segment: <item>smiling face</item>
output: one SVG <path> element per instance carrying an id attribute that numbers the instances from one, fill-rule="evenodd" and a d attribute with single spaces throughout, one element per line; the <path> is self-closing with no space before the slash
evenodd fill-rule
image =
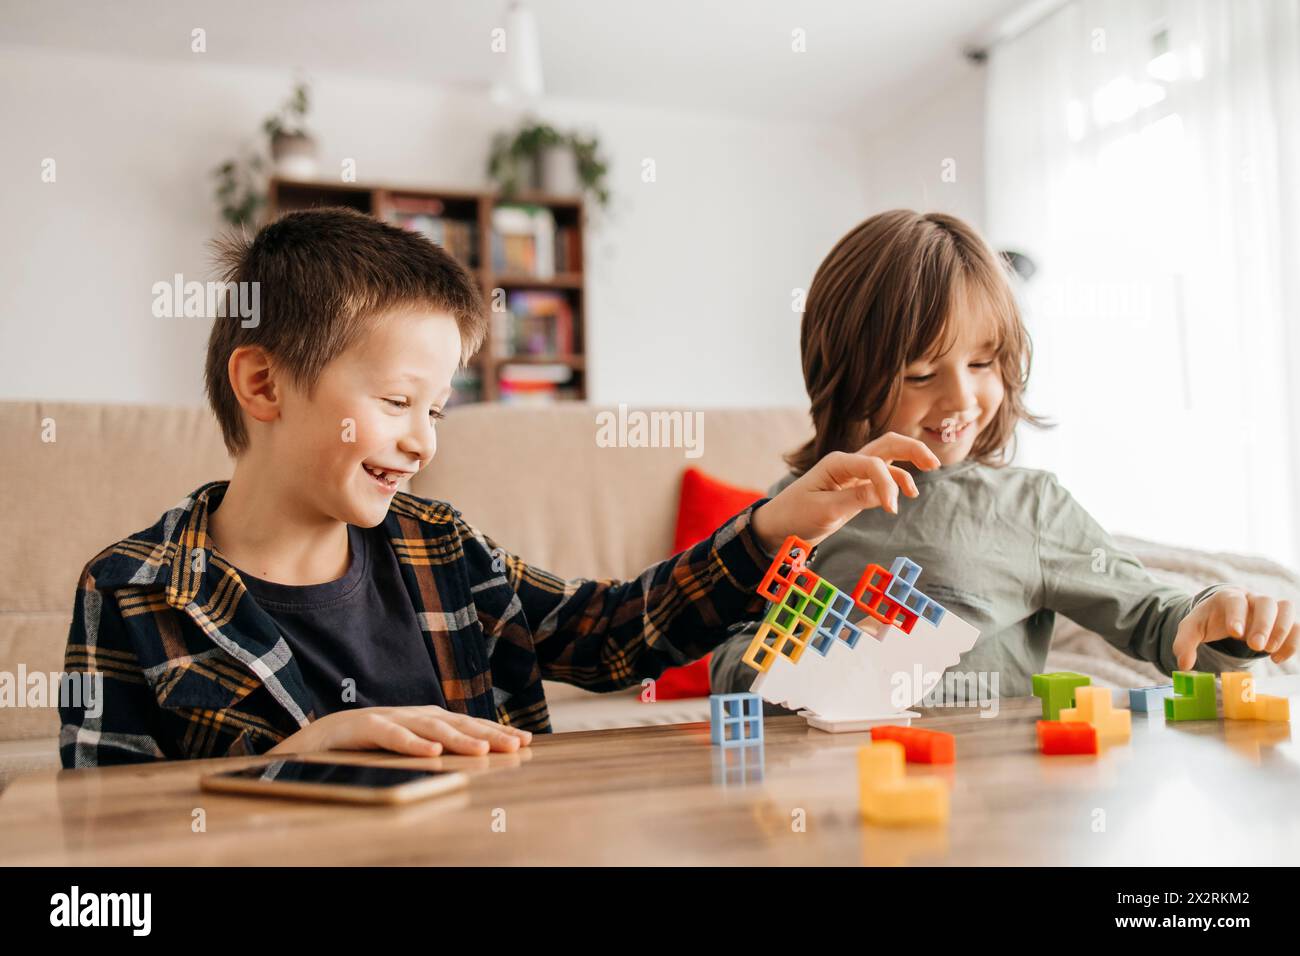
<path id="1" fill-rule="evenodd" d="M 1003 402 L 1005 387 L 998 361 L 998 326 L 984 303 L 974 296 L 958 295 L 954 297 L 954 312 L 950 319 L 951 341 L 940 355 L 940 345 L 905 368 L 897 405 L 883 429 L 922 440 L 936 455 L 944 466 L 966 460 L 981 432 L 991 424 Z"/>
<path id="2" fill-rule="evenodd" d="M 455 320 L 443 312 L 397 310 L 376 318 L 369 332 L 325 366 L 310 395 L 286 385 L 279 417 L 284 427 L 277 429 L 275 460 L 289 465 L 316 509 L 337 520 L 365 528 L 382 523 L 398 485 L 428 464 L 436 450 L 435 424 L 451 394 L 451 380 L 461 357 L 461 339 Z"/>

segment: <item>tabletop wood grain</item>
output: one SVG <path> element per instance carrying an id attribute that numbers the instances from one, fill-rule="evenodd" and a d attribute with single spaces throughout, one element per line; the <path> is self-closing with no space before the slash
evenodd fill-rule
<path id="1" fill-rule="evenodd" d="M 426 802 L 396 807 L 363 807 L 203 792 L 199 775 L 269 760 L 261 757 L 37 773 L 18 778 L 0 797 L 0 865 L 564 864 L 681 865 L 1033 864 L 1037 865 L 1272 864 L 1300 862 L 1300 755 L 1289 724 L 1220 720 L 1166 725 L 1161 715 L 1134 714 L 1133 740 L 1095 756 L 1044 757 L 1036 751 L 1037 699 L 1003 699 L 992 717 L 974 707 L 925 709 L 918 724 L 957 735 L 957 763 L 949 767 L 908 766 L 908 774 L 940 774 L 951 786 L 952 815 L 948 825 L 894 829 L 864 824 L 859 817 L 855 753 L 868 734 L 832 735 L 809 729 L 798 717 L 767 718 L 765 744 L 738 752 L 710 746 L 708 724 L 696 723 L 538 736 L 532 747 L 513 755 L 416 759 L 376 753 L 328 754 L 313 758 L 465 770 L 472 778 L 466 790 Z"/>

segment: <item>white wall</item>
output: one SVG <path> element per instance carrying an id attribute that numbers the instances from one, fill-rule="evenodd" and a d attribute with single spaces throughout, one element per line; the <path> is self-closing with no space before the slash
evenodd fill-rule
<path id="1" fill-rule="evenodd" d="M 594 401 L 699 406 L 803 403 L 798 355 L 798 314 L 791 310 L 791 290 L 805 286 L 835 240 L 865 215 L 897 204 L 949 206 L 979 219 L 983 204 L 973 163 L 978 163 L 980 124 L 969 110 L 973 95 L 966 87 L 929 105 L 918 119 L 942 129 L 897 128 L 869 141 L 856 130 L 763 124 L 752 120 L 575 101 L 547 103 L 547 119 L 597 132 L 612 162 L 613 205 L 589 239 L 589 391 Z M 57 51 L 9 47 L 0 60 L 0 110 L 7 144 L 0 157 L 6 226 L 1 235 L 0 397 L 193 404 L 202 401 L 200 369 L 208 323 L 194 319 L 155 319 L 150 312 L 152 284 L 180 272 L 188 278 L 209 276 L 206 241 L 222 227 L 212 197 L 211 169 L 255 136 L 260 120 L 282 101 L 292 80 L 289 72 L 195 63 L 160 63 Z M 356 160 L 358 180 L 480 187 L 489 137 L 518 118 L 480 94 L 335 75 L 315 76 L 311 124 L 320 144 L 322 176 L 331 176 L 346 156 Z M 958 156 L 959 184 L 940 183 L 939 161 Z M 57 163 L 55 183 L 41 182 L 41 163 L 47 156 Z M 644 158 L 655 159 L 657 182 L 641 181 Z"/>

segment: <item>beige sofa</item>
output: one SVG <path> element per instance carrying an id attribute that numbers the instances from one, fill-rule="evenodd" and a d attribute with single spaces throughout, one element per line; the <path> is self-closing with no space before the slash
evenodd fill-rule
<path id="1" fill-rule="evenodd" d="M 566 576 L 625 577 L 670 554 L 681 473 L 693 464 L 726 481 L 762 489 L 783 472 L 779 457 L 807 436 L 807 414 L 797 409 L 705 411 L 701 457 L 688 459 L 681 448 L 598 448 L 597 409 L 580 404 L 536 409 L 478 406 L 455 409 L 439 427 L 439 454 L 413 484 L 414 493 L 450 500 L 475 524 L 527 560 Z M 146 526 L 203 481 L 229 476 L 231 468 L 213 419 L 205 409 L 29 402 L 0 403 L 0 652 L 0 671 L 60 671 L 77 576 L 87 559 L 110 543 Z M 1123 540 L 1158 576 L 1192 589 L 1226 579 L 1295 600 L 1300 597 L 1300 578 L 1270 561 L 1227 554 L 1211 554 L 1129 538 Z M 557 732 L 707 719 L 707 700 L 641 702 L 638 689 L 603 696 L 548 682 L 553 725 Z M 1137 686 L 1160 677 L 1152 667 L 1129 660 L 1092 633 L 1060 618 L 1047 668 L 1081 670 L 1108 686 Z M 56 710 L 0 707 L 0 787 L 17 772 L 58 766 Z M 1294 674 L 1298 666 L 1290 662 L 1280 670 Z"/>
<path id="2" fill-rule="evenodd" d="M 705 411 L 701 457 L 688 459 L 681 448 L 598 448 L 596 408 L 577 404 L 544 408 L 472 406 L 454 409 L 439 427 L 439 448 L 434 462 L 411 484 L 413 493 L 450 500 L 476 525 L 530 562 L 567 576 L 628 576 L 671 553 L 681 473 L 693 464 L 723 479 L 761 489 L 781 475 L 780 455 L 804 439 L 807 414 L 796 409 Z M 39 402 L 0 402 L 0 669 L 10 673 L 61 670 L 77 577 L 87 559 L 109 544 L 145 527 L 203 481 L 229 476 L 232 466 L 207 409 Z M 707 719 L 707 700 L 641 702 L 638 689 L 603 696 L 548 682 L 553 728 L 563 731 Z M 0 708 L 0 787 L 16 773 L 57 765 L 57 709 Z"/>

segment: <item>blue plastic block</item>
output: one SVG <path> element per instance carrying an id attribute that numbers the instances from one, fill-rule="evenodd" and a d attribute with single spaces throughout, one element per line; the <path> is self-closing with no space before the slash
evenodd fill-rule
<path id="1" fill-rule="evenodd" d="M 894 577 L 890 582 L 886 589 L 887 596 L 897 603 L 904 604 L 913 590 L 912 586 L 902 578 Z"/>
<path id="2" fill-rule="evenodd" d="M 816 651 L 824 657 L 828 654 L 829 650 L 835 639 L 835 634 L 831 633 L 827 626 L 827 622 L 824 623 L 813 636 L 809 642 L 810 646 Z"/>
<path id="3" fill-rule="evenodd" d="M 855 648 L 862 635 L 862 630 L 852 623 L 845 622 L 837 637 L 845 643 L 850 649 Z"/>
<path id="4" fill-rule="evenodd" d="M 930 602 L 926 595 L 918 590 L 914 589 L 905 597 L 903 604 L 919 616 L 923 616 L 926 607 Z"/>
<path id="5" fill-rule="evenodd" d="M 900 556 L 895 558 L 891 566 L 890 572 L 896 580 L 901 579 L 910 586 L 914 586 L 922 570 L 920 566 L 905 557 Z"/>
<path id="6" fill-rule="evenodd" d="M 1150 687 L 1129 689 L 1130 710 L 1140 712 L 1154 712 L 1162 709 L 1161 699 L 1174 695 L 1173 683 Z"/>
<path id="7" fill-rule="evenodd" d="M 711 744 L 727 747 L 741 746 L 763 740 L 762 700 L 756 693 L 737 693 L 710 695 L 711 729 Z"/>
<path id="8" fill-rule="evenodd" d="M 933 600 L 927 598 L 927 606 L 920 616 L 930 624 L 937 627 L 941 622 L 946 611 L 944 607 Z"/>

